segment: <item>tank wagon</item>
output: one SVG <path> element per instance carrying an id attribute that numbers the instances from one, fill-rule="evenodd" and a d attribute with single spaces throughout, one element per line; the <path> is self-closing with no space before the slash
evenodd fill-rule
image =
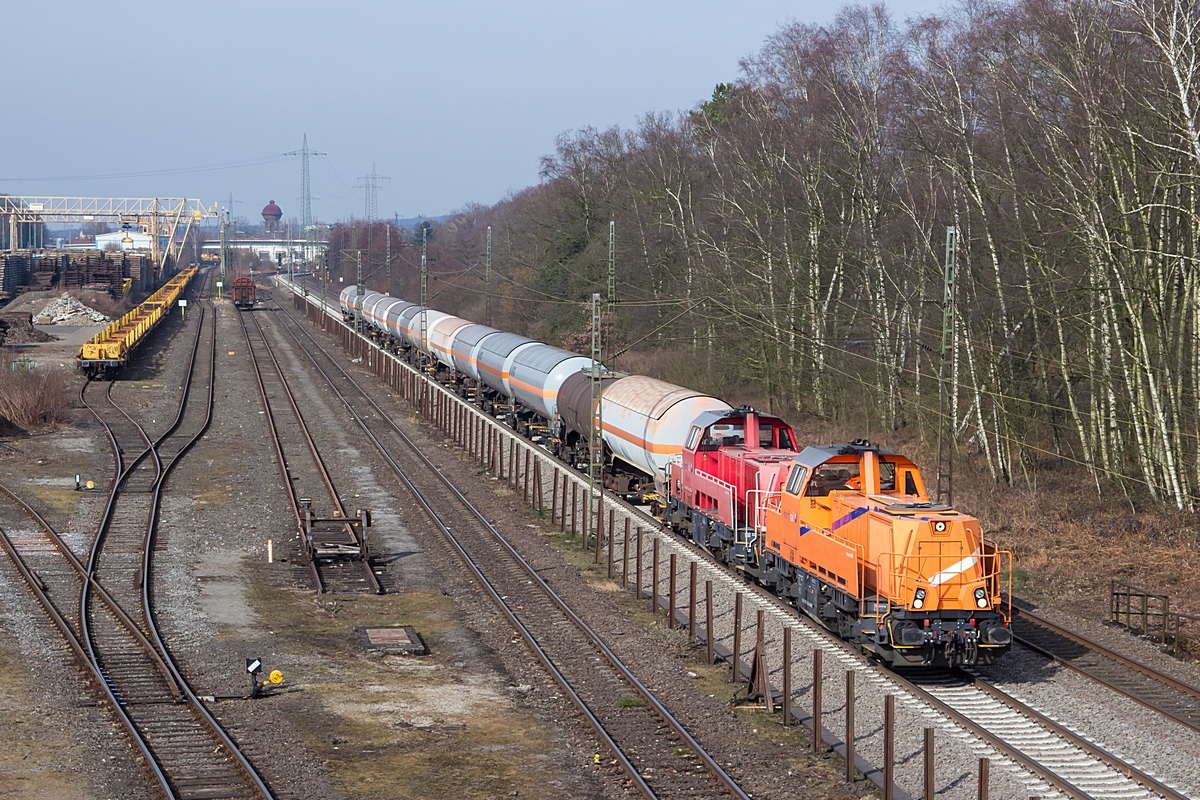
<path id="1" fill-rule="evenodd" d="M 636 502 L 648 504 L 668 525 L 871 656 L 893 666 L 989 664 L 1011 645 L 1011 605 L 1002 599 L 1002 575 L 1011 575 L 1011 556 L 984 539 L 977 519 L 929 500 L 918 466 L 906 457 L 864 441 L 800 448 L 792 429 L 779 418 L 645 376 L 607 374 L 601 378 L 602 443 L 605 487 Z M 591 426 L 596 413 L 589 358 L 529 339 L 379 294 L 346 287 L 339 300 L 345 319 L 361 319 L 372 337 L 424 368 L 568 463 L 583 469 L 589 464 Z"/>

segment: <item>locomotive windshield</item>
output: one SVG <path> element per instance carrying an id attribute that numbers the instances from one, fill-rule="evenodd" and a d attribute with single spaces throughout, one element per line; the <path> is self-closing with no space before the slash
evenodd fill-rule
<path id="1" fill-rule="evenodd" d="M 699 428 L 694 429 L 688 439 L 688 449 L 695 449 L 700 452 L 715 451 L 722 447 L 745 446 L 745 430 L 742 422 L 720 422 L 703 429 L 703 437 L 697 442 Z M 758 432 L 758 447 L 765 449 L 775 448 L 794 451 L 796 447 L 788 427 L 771 425 L 767 420 L 761 420 Z"/>
<path id="2" fill-rule="evenodd" d="M 804 494 L 808 497 L 825 497 L 832 491 L 859 491 L 863 489 L 860 474 L 860 464 L 857 460 L 850 462 L 828 462 L 816 468 Z M 881 459 L 878 463 L 879 469 L 879 492 L 893 492 L 896 488 L 896 464 Z"/>

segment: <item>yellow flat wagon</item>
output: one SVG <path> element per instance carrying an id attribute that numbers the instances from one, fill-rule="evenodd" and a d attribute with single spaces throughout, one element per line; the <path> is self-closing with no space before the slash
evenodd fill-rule
<path id="1" fill-rule="evenodd" d="M 189 267 L 175 276 L 137 307 L 109 325 L 102 331 L 83 344 L 77 357 L 78 367 L 89 374 L 119 369 L 126 364 L 131 353 L 149 334 L 172 308 L 197 271 L 197 267 Z"/>

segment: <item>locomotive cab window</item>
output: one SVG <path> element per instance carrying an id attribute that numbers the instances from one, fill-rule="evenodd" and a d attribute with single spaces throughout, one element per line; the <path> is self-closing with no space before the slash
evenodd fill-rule
<path id="1" fill-rule="evenodd" d="M 860 471 L 860 466 L 858 462 L 849 462 L 845 463 L 827 463 L 817 467 L 808 485 L 805 496 L 812 497 L 827 497 L 831 491 L 844 491 L 859 488 L 852 484 L 858 483 Z"/>
<path id="2" fill-rule="evenodd" d="M 704 437 L 701 441 L 698 448 L 699 451 L 714 451 L 723 446 L 741 446 L 744 442 L 744 430 L 742 426 L 728 423 L 719 423 L 710 426 L 705 430 Z"/>
<path id="3" fill-rule="evenodd" d="M 879 461 L 879 486 L 880 492 L 891 492 L 895 490 L 896 486 L 896 467 L 894 463 L 883 461 Z"/>
<path id="4" fill-rule="evenodd" d="M 801 487 L 808 473 L 807 468 L 800 466 L 795 466 L 792 471 L 788 479 L 786 486 L 786 490 L 789 494 L 798 495 Z"/>
<path id="5" fill-rule="evenodd" d="M 794 451 L 795 449 L 788 431 L 785 427 L 764 425 L 759 431 L 759 447 L 764 448 L 775 448 Z"/>
<path id="6" fill-rule="evenodd" d="M 686 446 L 686 449 L 691 450 L 695 450 L 700 438 L 701 430 L 698 426 L 693 426 L 689 434 Z"/>

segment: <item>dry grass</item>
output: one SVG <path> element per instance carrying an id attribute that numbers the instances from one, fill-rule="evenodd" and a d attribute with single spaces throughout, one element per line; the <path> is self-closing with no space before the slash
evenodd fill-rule
<path id="1" fill-rule="evenodd" d="M 0 415 L 10 423 L 26 430 L 50 428 L 65 420 L 68 408 L 68 378 L 64 371 L 56 368 L 13 369 L 10 363 L 0 361 Z"/>

